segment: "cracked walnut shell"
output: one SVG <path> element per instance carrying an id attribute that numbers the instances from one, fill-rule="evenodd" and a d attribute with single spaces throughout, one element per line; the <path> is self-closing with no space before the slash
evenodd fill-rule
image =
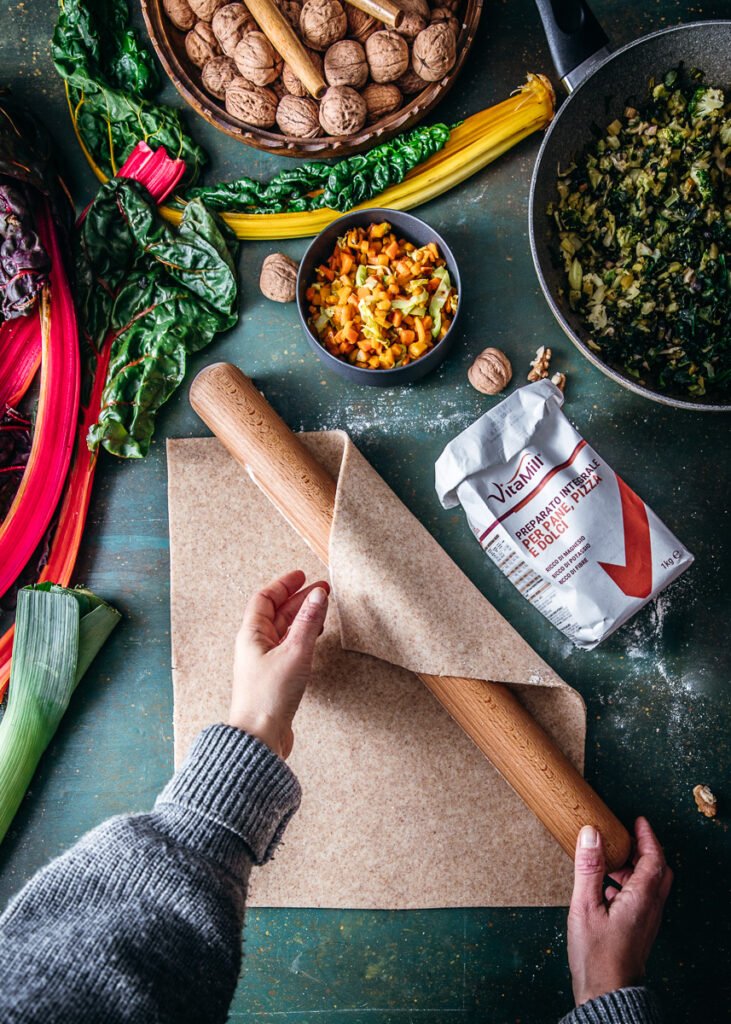
<path id="1" fill-rule="evenodd" d="M 262 264 L 259 283 L 261 292 L 270 300 L 284 303 L 294 301 L 296 294 L 296 284 L 298 269 L 298 264 L 284 253 L 273 253 L 266 257 Z"/>
<path id="2" fill-rule="evenodd" d="M 499 349 L 488 347 L 476 358 L 468 371 L 468 380 L 475 389 L 484 394 L 496 394 L 502 391 L 509 383 L 512 377 L 512 366 L 506 355 Z"/>
<path id="3" fill-rule="evenodd" d="M 326 133 L 335 136 L 345 136 L 354 134 L 360 130 L 365 123 L 367 112 L 366 102 L 358 92 L 347 86 L 335 86 L 328 89 L 321 100 L 319 113 L 320 123 Z"/>
<path id="4" fill-rule="evenodd" d="M 275 123 L 278 100 L 275 93 L 269 89 L 259 87 L 242 78 L 237 78 L 228 86 L 225 96 L 225 110 L 234 117 L 252 126 L 263 128 L 271 128 Z"/>
<path id="5" fill-rule="evenodd" d="M 201 68 L 211 59 L 220 55 L 219 47 L 211 26 L 207 22 L 199 21 L 185 37 L 185 50 L 192 63 Z"/>
<path id="6" fill-rule="evenodd" d="M 717 800 L 715 796 L 708 786 L 704 785 L 696 785 L 693 790 L 693 794 L 698 810 L 706 817 L 715 817 L 717 813 Z"/>
<path id="7" fill-rule="evenodd" d="M 387 84 L 371 83 L 363 90 L 362 95 L 366 103 L 367 111 L 367 119 L 369 123 L 377 122 L 399 109 L 403 101 L 402 93 L 395 84 Z"/>
<path id="8" fill-rule="evenodd" d="M 320 135 L 319 110 L 318 104 L 313 99 L 286 94 L 280 100 L 276 113 L 276 122 L 283 134 L 300 138 L 311 138 Z"/>
<path id="9" fill-rule="evenodd" d="M 366 59 L 365 51 L 360 43 L 354 40 L 343 39 L 337 42 L 328 48 L 324 58 L 324 71 L 327 82 L 331 86 L 350 86 L 357 89 L 362 88 L 368 79 L 369 69 Z"/>
<path id="10" fill-rule="evenodd" d="M 283 64 L 281 59 L 263 32 L 253 31 L 245 34 L 234 50 L 233 57 L 239 72 L 244 78 L 256 85 L 262 87 L 274 82 L 281 75 Z"/>
<path id="11" fill-rule="evenodd" d="M 306 0 L 302 8 L 299 25 L 303 40 L 307 46 L 320 51 L 325 51 L 330 46 L 344 37 L 347 30 L 347 17 L 341 4 L 336 0 Z"/>
<path id="12" fill-rule="evenodd" d="M 401 76 L 407 69 L 409 65 L 409 48 L 404 38 L 397 32 L 389 30 L 375 32 L 366 42 L 365 48 L 372 79 L 378 83 L 388 83 L 393 82 Z"/>
<path id="13" fill-rule="evenodd" d="M 527 376 L 528 382 L 534 382 L 548 377 L 550 371 L 549 368 L 553 350 L 549 347 L 541 346 L 536 351 L 536 355 L 530 364 L 531 368 Z"/>
<path id="14" fill-rule="evenodd" d="M 163 7 L 168 18 L 174 26 L 182 31 L 188 31 L 192 29 L 197 19 L 195 14 L 187 0 L 163 0 Z"/>
<path id="15" fill-rule="evenodd" d="M 242 3 L 231 3 L 223 6 L 214 15 L 211 26 L 222 51 L 227 57 L 233 57 L 234 50 L 247 31 L 256 31 L 256 23 L 247 8 Z"/>
<path id="16" fill-rule="evenodd" d="M 442 79 L 452 68 L 456 60 L 456 38 L 449 25 L 441 20 L 426 27 L 416 38 L 413 45 L 413 68 L 423 78 L 430 82 Z"/>
<path id="17" fill-rule="evenodd" d="M 205 89 L 216 98 L 223 99 L 227 88 L 237 76 L 236 66 L 231 58 L 225 56 L 213 57 L 204 64 L 201 73 L 201 82 Z"/>

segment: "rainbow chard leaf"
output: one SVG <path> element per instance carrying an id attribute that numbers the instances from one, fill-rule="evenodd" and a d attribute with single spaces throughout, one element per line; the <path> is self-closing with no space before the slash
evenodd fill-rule
<path id="1" fill-rule="evenodd" d="M 186 162 L 188 183 L 194 183 L 206 158 L 204 151 L 188 134 L 178 113 L 173 108 L 152 102 L 151 97 L 160 85 L 153 58 L 130 26 L 127 0 L 62 0 L 59 5 L 59 15 L 52 42 L 52 56 L 58 73 L 65 79 L 78 131 L 95 162 L 110 177 L 115 175 L 141 138 L 154 148 L 164 145 L 170 158 L 180 158 Z"/>
<path id="2" fill-rule="evenodd" d="M 150 446 L 156 412 L 183 380 L 188 355 L 206 346 L 216 333 L 232 327 L 237 319 L 237 282 L 233 259 L 234 245 L 217 219 L 199 201 L 188 204 L 177 232 L 161 220 L 147 191 L 136 182 L 115 178 L 102 187 L 89 209 L 80 232 L 77 256 L 77 276 L 81 319 L 87 343 L 98 353 L 112 336 L 109 368 L 99 417 L 88 433 L 88 445 L 94 452 L 100 445 L 117 456 L 143 458 Z"/>

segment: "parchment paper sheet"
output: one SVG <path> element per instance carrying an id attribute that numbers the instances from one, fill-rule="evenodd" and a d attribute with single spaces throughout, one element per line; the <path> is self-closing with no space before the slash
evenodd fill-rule
<path id="1" fill-rule="evenodd" d="M 381 479 L 343 433 L 302 434 L 302 439 L 338 480 L 336 514 L 331 541 L 331 581 L 336 595 L 318 649 L 315 677 L 295 721 L 295 749 L 289 761 L 304 787 L 303 802 L 274 861 L 252 875 L 249 905 L 402 909 L 435 907 L 561 905 L 569 901 L 572 874 L 569 859 L 488 762 L 409 669 L 509 682 L 576 765 L 582 767 L 585 726 L 584 702 L 532 650 L 479 593 Z M 248 595 L 272 577 L 298 566 L 312 579 L 328 575 L 320 562 L 214 438 L 168 441 L 175 758 L 179 765 L 199 728 L 225 718 L 229 701 L 233 642 Z"/>

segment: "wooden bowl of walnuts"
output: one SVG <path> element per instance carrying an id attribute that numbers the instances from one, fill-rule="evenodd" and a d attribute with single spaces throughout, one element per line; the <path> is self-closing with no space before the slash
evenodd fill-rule
<path id="1" fill-rule="evenodd" d="M 483 0 L 396 0 L 405 15 L 397 30 L 389 28 L 344 0 L 275 0 L 276 5 L 300 38 L 329 87 L 319 101 L 313 98 L 263 34 L 244 2 L 221 0 L 142 0 L 142 9 L 153 45 L 174 86 L 194 109 L 216 127 L 244 143 L 278 155 L 316 159 L 345 156 L 368 149 L 416 125 L 450 89 L 473 43 Z"/>

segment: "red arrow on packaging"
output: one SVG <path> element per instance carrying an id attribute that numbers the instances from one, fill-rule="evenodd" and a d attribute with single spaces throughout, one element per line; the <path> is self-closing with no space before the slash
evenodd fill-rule
<path id="1" fill-rule="evenodd" d="M 620 495 L 625 546 L 625 566 L 602 562 L 598 563 L 626 596 L 643 599 L 651 595 L 652 585 L 651 537 L 646 506 L 633 490 L 617 475 L 617 481 Z"/>

